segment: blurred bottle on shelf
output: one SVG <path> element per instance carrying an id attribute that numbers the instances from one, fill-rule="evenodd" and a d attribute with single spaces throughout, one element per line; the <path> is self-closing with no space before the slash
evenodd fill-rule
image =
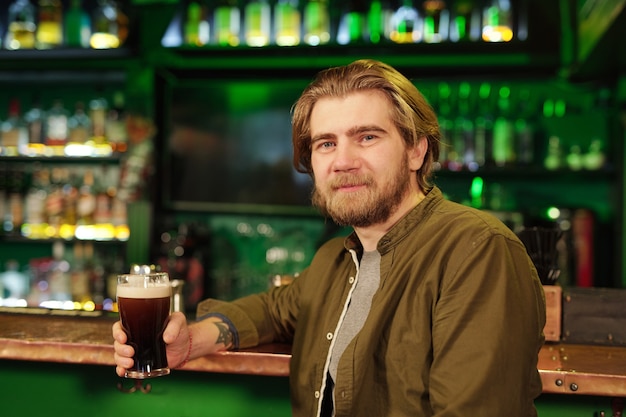
<path id="1" fill-rule="evenodd" d="M 46 136 L 45 145 L 52 147 L 61 147 L 66 144 L 68 137 L 68 123 L 69 113 L 60 99 L 55 99 L 52 107 L 46 112 L 45 127 Z"/>
<path id="2" fill-rule="evenodd" d="M 32 179 L 31 184 L 25 196 L 25 215 L 24 222 L 21 228 L 21 234 L 27 237 L 37 239 L 42 239 L 47 238 L 46 231 L 47 218 L 46 215 L 46 202 L 48 189 L 50 180 L 49 175 L 49 171 L 37 165 L 32 171 Z"/>
<path id="3" fill-rule="evenodd" d="M 606 162 L 606 155 L 603 149 L 603 144 L 601 140 L 597 138 L 593 138 L 586 153 L 583 156 L 582 164 L 585 169 L 592 170 L 600 170 L 605 166 Z"/>
<path id="4" fill-rule="evenodd" d="M 37 9 L 38 13 L 38 22 L 36 32 L 36 49 L 46 49 L 57 48 L 63 44 L 63 6 L 61 0 L 39 0 Z"/>
<path id="5" fill-rule="evenodd" d="M 471 85 L 467 82 L 461 82 L 458 89 L 457 110 L 457 116 L 454 121 L 453 140 L 453 146 L 456 157 L 450 161 L 449 169 L 454 170 L 468 169 L 475 172 L 478 168 L 478 164 L 476 160 L 475 132 L 473 119 L 470 113 L 471 107 Z"/>
<path id="6" fill-rule="evenodd" d="M 238 46 L 240 43 L 240 26 L 241 12 L 236 0 L 220 0 L 215 8 L 213 17 L 214 19 L 214 35 L 215 43 L 220 46 Z"/>
<path id="7" fill-rule="evenodd" d="M 514 35 L 513 18 L 510 0 L 490 0 L 488 4 L 483 10 L 482 33 L 482 40 L 486 42 L 508 42 L 512 40 Z"/>
<path id="8" fill-rule="evenodd" d="M 118 48 L 123 45 L 127 38 L 128 34 L 128 18 L 115 1 L 111 0 L 98 0 L 98 5 L 93 13 L 92 24 L 92 33 L 90 39 L 90 46 L 95 49 L 111 49 Z"/>
<path id="9" fill-rule="evenodd" d="M 8 156 L 15 156 L 21 153 L 23 153 L 28 143 L 28 132 L 27 127 L 21 115 L 20 102 L 19 98 L 12 98 L 9 103 L 8 115 L 7 119 L 0 124 L 0 154 Z"/>
<path id="10" fill-rule="evenodd" d="M 12 235 L 19 235 L 21 227 L 24 221 L 24 197 L 26 185 L 24 169 L 20 168 L 12 169 L 7 172 L 7 189 L 6 196 L 7 200 L 6 205 L 5 216 L 3 220 L 3 227 L 5 234 Z"/>
<path id="11" fill-rule="evenodd" d="M 7 210 L 8 183 L 8 169 L 5 163 L 0 163 L 0 236 L 4 234 L 4 227 L 3 227 L 6 216 Z"/>
<path id="12" fill-rule="evenodd" d="M 514 130 L 512 118 L 512 111 L 510 101 L 511 90 L 509 86 L 505 85 L 500 87 L 497 99 L 497 107 L 498 113 L 493 125 L 493 145 L 492 152 L 495 165 L 499 167 L 509 166 L 515 162 L 516 157 L 514 147 Z"/>
<path id="13" fill-rule="evenodd" d="M 91 100 L 89 104 L 89 118 L 90 116 L 92 130 L 90 135 L 95 144 L 101 144 L 106 142 L 106 124 L 108 104 L 107 100 L 102 97 L 98 97 Z"/>
<path id="14" fill-rule="evenodd" d="M 67 259 L 66 255 L 65 244 L 61 241 L 55 241 L 53 244 L 53 260 L 47 278 L 49 295 L 48 304 L 43 304 L 59 308 L 62 306 L 55 303 L 72 301 L 71 292 L 70 264 Z"/>
<path id="15" fill-rule="evenodd" d="M 78 198 L 76 203 L 77 225 L 94 225 L 94 215 L 96 208 L 96 197 L 94 193 L 94 175 L 91 169 L 87 169 L 84 173 L 82 180 L 82 183 L 79 189 Z"/>
<path id="16" fill-rule="evenodd" d="M 376 0 L 371 0 L 367 14 L 367 21 L 366 25 L 367 31 L 367 40 L 372 44 L 377 44 L 390 39 L 391 27 L 391 19 L 393 12 L 388 1 Z"/>
<path id="17" fill-rule="evenodd" d="M 6 33 L 4 41 L 4 48 L 10 50 L 27 49 L 31 49 L 35 48 L 36 32 L 37 28 L 36 17 L 36 10 L 33 4 L 28 0 L 16 0 L 8 7 L 8 15 Z"/>
<path id="18" fill-rule="evenodd" d="M 331 35 L 330 30 L 330 18 L 329 5 L 326 0 L 308 0 L 305 5 L 304 12 L 304 30 L 303 39 L 305 44 L 313 46 L 324 45 L 330 42 Z"/>
<path id="19" fill-rule="evenodd" d="M 247 2 L 244 9 L 244 25 L 245 41 L 248 46 L 261 47 L 269 45 L 271 33 L 271 7 L 267 0 L 252 0 Z"/>
<path id="20" fill-rule="evenodd" d="M 454 42 L 475 42 L 481 39 L 481 13 L 480 8 L 476 7 L 473 0 L 457 0 L 452 3 L 452 8 L 450 16 L 449 33 L 449 41 Z"/>
<path id="21" fill-rule="evenodd" d="M 535 101 L 529 89 L 523 88 L 519 92 L 516 102 L 516 109 L 515 113 L 516 117 L 514 123 L 514 136 L 517 164 L 527 166 L 532 165 L 535 161 L 535 142 L 536 130 L 535 126 L 536 122 L 535 117 Z"/>
<path id="22" fill-rule="evenodd" d="M 69 47 L 76 48 L 88 48 L 91 35 L 91 19 L 88 13 L 83 7 L 82 0 L 72 0 L 69 8 L 65 14 L 64 19 L 64 44 Z"/>
<path id="23" fill-rule="evenodd" d="M 484 82 L 479 85 L 478 93 L 477 114 L 474 121 L 475 129 L 475 160 L 478 166 L 481 167 L 489 165 L 493 165 L 492 155 L 493 141 L 493 124 L 494 122 L 492 113 L 491 92 L 491 83 Z"/>
<path id="24" fill-rule="evenodd" d="M 45 113 L 41 106 L 40 98 L 37 95 L 33 100 L 32 104 L 29 110 L 26 111 L 24 115 L 24 120 L 27 126 L 28 132 L 28 144 L 37 146 L 43 144 L 44 141 Z"/>
<path id="25" fill-rule="evenodd" d="M 390 36 L 390 38 L 393 42 L 402 44 L 409 43 L 417 43 L 422 41 L 423 36 L 423 18 L 418 11 L 411 0 L 401 0 L 400 4 L 397 8 L 392 17 L 392 26 Z"/>
<path id="26" fill-rule="evenodd" d="M 423 0 L 422 7 L 424 16 L 423 33 L 423 40 L 427 43 L 439 43 L 449 41 L 450 13 L 447 5 L 444 0 Z"/>
<path id="27" fill-rule="evenodd" d="M 106 139 L 111 146 L 114 152 L 125 152 L 127 148 L 128 136 L 126 124 L 125 96 L 123 91 L 116 91 L 113 96 L 112 107 L 108 110 L 105 122 L 105 133 Z"/>
<path id="28" fill-rule="evenodd" d="M 194 46 L 203 46 L 209 43 L 210 39 L 210 26 L 206 16 L 206 8 L 202 6 L 196 1 L 191 1 L 187 7 L 186 18 L 183 27 L 183 34 L 184 44 Z"/>
<path id="29" fill-rule="evenodd" d="M 453 153 L 451 140 L 453 135 L 453 129 L 454 125 L 452 111 L 451 87 L 448 82 L 442 82 L 438 84 L 437 96 L 438 98 L 438 117 L 441 133 L 441 140 L 439 158 L 438 169 L 449 169 L 450 154 Z"/>
<path id="30" fill-rule="evenodd" d="M 364 1 L 354 0 L 345 1 L 345 7 L 342 11 L 337 32 L 336 41 L 339 44 L 343 45 L 355 43 L 361 43 L 365 41 L 366 31 L 366 25 L 367 5 Z"/>
<path id="31" fill-rule="evenodd" d="M 85 107 L 84 102 L 80 101 L 76 103 L 74 112 L 68 119 L 68 142 L 78 144 L 84 144 L 89 140 L 92 129 L 90 117 L 85 113 Z"/>
<path id="32" fill-rule="evenodd" d="M 274 7 L 274 33 L 276 46 L 295 46 L 300 44 L 301 40 L 301 30 L 302 20 L 298 0 L 278 0 Z"/>

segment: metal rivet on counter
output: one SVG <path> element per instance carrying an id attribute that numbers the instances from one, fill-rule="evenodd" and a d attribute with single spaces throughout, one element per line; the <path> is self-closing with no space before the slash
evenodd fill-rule
<path id="1" fill-rule="evenodd" d="M 575 383 L 571 383 L 570 385 L 570 389 L 573 391 L 577 391 L 578 389 L 578 385 Z"/>
<path id="2" fill-rule="evenodd" d="M 563 385 L 563 380 L 559 379 L 556 379 L 555 381 L 555 385 L 560 387 L 561 386 Z"/>

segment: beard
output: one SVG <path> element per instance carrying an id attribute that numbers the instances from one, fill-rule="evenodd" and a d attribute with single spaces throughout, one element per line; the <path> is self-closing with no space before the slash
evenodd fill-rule
<path id="1" fill-rule="evenodd" d="M 323 215 L 332 218 L 334 222 L 341 226 L 364 227 L 385 222 L 395 211 L 410 189 L 410 172 L 408 168 L 408 161 L 405 156 L 387 184 L 380 184 L 370 175 L 361 175 L 345 174 L 331 181 L 322 190 L 316 183 L 312 193 L 312 204 L 319 209 Z M 346 194 L 336 191 L 341 187 L 352 186 L 357 185 L 365 186 L 362 190 Z"/>

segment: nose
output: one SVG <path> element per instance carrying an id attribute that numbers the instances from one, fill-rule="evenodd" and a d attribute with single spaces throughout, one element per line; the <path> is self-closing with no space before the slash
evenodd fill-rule
<path id="1" fill-rule="evenodd" d="M 334 153 L 333 168 L 336 171 L 350 171 L 358 169 L 360 165 L 360 157 L 357 146 L 350 141 L 337 141 L 336 148 Z"/>

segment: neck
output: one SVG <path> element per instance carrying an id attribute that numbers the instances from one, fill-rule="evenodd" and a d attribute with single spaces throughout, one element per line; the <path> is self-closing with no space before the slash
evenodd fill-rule
<path id="1" fill-rule="evenodd" d="M 425 194 L 420 190 L 406 198 L 403 201 L 389 218 L 383 222 L 364 227 L 354 228 L 355 231 L 363 247 L 364 251 L 372 251 L 377 249 L 377 245 L 380 239 L 402 218 L 415 207 L 425 198 Z"/>

